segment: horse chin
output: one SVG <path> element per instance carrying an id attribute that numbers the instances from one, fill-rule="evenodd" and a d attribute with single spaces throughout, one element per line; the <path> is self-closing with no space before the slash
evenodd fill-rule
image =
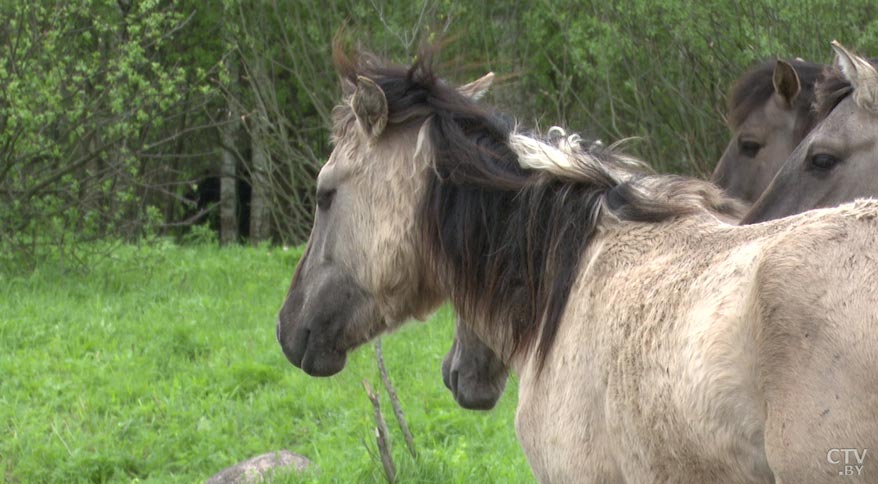
<path id="1" fill-rule="evenodd" d="M 376 326 L 380 328 L 381 318 L 374 298 L 354 283 L 345 273 L 335 270 L 325 270 L 312 276 L 317 281 L 309 285 L 294 286 L 279 314 L 276 335 L 284 354 L 290 363 L 311 376 L 331 376 L 343 370 L 346 363 L 346 356 L 349 351 L 368 341 L 369 329 Z"/>
<path id="2" fill-rule="evenodd" d="M 308 375 L 316 377 L 325 377 L 332 376 L 342 371 L 346 364 L 346 353 L 328 349 L 309 348 L 305 353 L 303 358 L 299 367 Z"/>
<path id="3" fill-rule="evenodd" d="M 494 408 L 502 394 L 505 387 L 505 379 L 499 384 L 488 384 L 461 379 L 455 370 L 451 376 L 453 389 L 451 389 L 456 402 L 463 408 L 469 410 L 479 410 L 486 411 Z"/>
<path id="4" fill-rule="evenodd" d="M 442 374 L 443 382 L 447 389 L 454 392 L 451 382 L 451 377 L 454 355 L 456 348 L 457 342 L 455 338 L 452 348 L 446 355 L 443 359 L 441 366 L 441 370 Z"/>
<path id="5" fill-rule="evenodd" d="M 442 367 L 443 382 L 451 392 L 459 406 L 468 410 L 480 410 L 485 411 L 493 409 L 504 392 L 507 373 L 476 376 L 467 371 L 462 373 L 455 368 L 450 354 L 443 360 Z"/>
<path id="6" fill-rule="evenodd" d="M 290 341 L 285 341 L 279 338 L 284 354 L 289 362 L 309 375 L 318 377 L 331 376 L 343 370 L 346 363 L 346 351 L 340 350 L 333 346 L 331 340 L 315 337 L 311 330 L 307 328 L 298 328 Z"/>
<path id="7" fill-rule="evenodd" d="M 474 394 L 467 394 L 459 392 L 455 397 L 458 404 L 463 408 L 469 410 L 487 411 L 493 409 L 498 401 L 500 396 L 500 394 L 477 392 Z"/>

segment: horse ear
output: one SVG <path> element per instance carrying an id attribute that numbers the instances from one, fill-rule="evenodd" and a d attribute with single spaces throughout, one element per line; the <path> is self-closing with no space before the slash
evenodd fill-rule
<path id="1" fill-rule="evenodd" d="M 772 81 L 775 92 L 781 96 L 785 101 L 790 106 L 801 91 L 801 84 L 797 73 L 791 64 L 778 58 L 773 72 Z"/>
<path id="2" fill-rule="evenodd" d="M 388 119 L 388 107 L 386 97 L 381 88 L 372 80 L 363 76 L 358 76 L 354 93 L 351 98 L 351 106 L 358 122 L 361 128 L 367 136 L 371 139 L 377 138 L 383 131 L 386 126 Z"/>
<path id="3" fill-rule="evenodd" d="M 484 96 L 491 86 L 494 80 L 495 76 L 493 72 L 488 72 L 487 74 L 476 80 L 457 88 L 458 92 L 474 100 L 477 100 Z"/>
<path id="4" fill-rule="evenodd" d="M 851 83 L 855 90 L 865 83 L 878 83 L 878 73 L 875 68 L 867 60 L 852 53 L 838 42 L 834 40 L 831 44 L 836 54 L 835 63 L 846 79 Z"/>
<path id="5" fill-rule="evenodd" d="M 878 109 L 878 71 L 869 61 L 850 52 L 838 42 L 834 40 L 831 44 L 836 54 L 835 63 L 843 75 L 851 84 L 854 90 L 854 98 L 858 105 L 871 109 Z"/>

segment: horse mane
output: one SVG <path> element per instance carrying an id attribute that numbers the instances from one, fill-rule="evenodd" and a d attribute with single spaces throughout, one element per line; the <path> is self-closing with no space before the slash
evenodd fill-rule
<path id="1" fill-rule="evenodd" d="M 775 92 L 772 80 L 776 60 L 768 60 L 757 65 L 746 72 L 733 84 L 728 97 L 727 118 L 730 128 L 734 130 L 743 123 L 752 112 L 765 104 Z M 815 96 L 815 86 L 826 66 L 796 59 L 789 62 L 799 77 L 801 88 L 799 95 L 795 98 L 793 107 L 799 120 L 796 127 L 796 132 L 802 137 L 811 129 L 816 122 L 815 116 L 811 109 Z"/>
<path id="2" fill-rule="evenodd" d="M 815 87 L 815 97 L 812 108 L 818 121 L 826 118 L 833 109 L 843 100 L 853 92 L 853 87 L 851 83 L 843 74 L 838 67 L 834 66 L 826 66 L 821 78 Z M 869 58 L 868 61 L 878 69 L 878 58 Z"/>
<path id="3" fill-rule="evenodd" d="M 470 323 L 480 325 L 487 334 L 505 334 L 512 347 L 499 349 L 507 355 L 536 345 L 540 368 L 552 345 L 569 296 L 580 270 L 581 259 L 596 231 L 611 221 L 657 222 L 710 210 L 740 216 L 741 207 L 723 196 L 719 189 L 704 181 L 651 175 L 646 164 L 599 143 L 588 143 L 555 127 L 544 138 L 521 131 L 505 118 L 457 92 L 434 74 L 432 59 L 436 51 L 427 46 L 410 67 L 394 66 L 368 54 L 348 55 L 337 47 L 334 56 L 341 76 L 349 80 L 364 75 L 381 87 L 387 99 L 390 126 L 395 123 L 420 123 L 417 152 L 429 159 L 428 181 L 417 215 L 429 265 L 461 316 Z"/>

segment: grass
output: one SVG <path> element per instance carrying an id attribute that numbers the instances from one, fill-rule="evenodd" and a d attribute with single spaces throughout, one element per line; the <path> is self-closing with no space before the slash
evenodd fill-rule
<path id="1" fill-rule="evenodd" d="M 50 264 L 25 277 L 0 273 L 0 475 L 6 483 L 76 482 L 202 482 L 223 468 L 262 453 L 286 448 L 309 457 L 317 466 L 305 474 L 278 479 L 284 482 L 383 482 L 382 466 L 376 456 L 372 408 L 360 384 L 364 378 L 381 387 L 371 345 L 353 352 L 343 373 L 327 379 L 312 379 L 287 363 L 274 338 L 274 321 L 301 251 L 272 248 L 177 247 L 169 243 L 145 248 L 123 247 L 114 257 L 94 263 L 86 274 Z M 459 409 L 441 382 L 440 362 L 453 337 L 452 312 L 444 307 L 426 324 L 413 324 L 383 339 L 385 358 L 416 441 L 419 458 L 409 457 L 385 395 L 382 402 L 392 434 L 400 482 L 528 482 L 533 480 L 514 435 L 513 420 L 517 384 L 511 380 L 504 397 L 493 412 L 479 413 Z"/>

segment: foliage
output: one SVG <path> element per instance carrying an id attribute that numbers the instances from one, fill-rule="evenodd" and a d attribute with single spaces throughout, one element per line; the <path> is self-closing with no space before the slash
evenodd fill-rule
<path id="1" fill-rule="evenodd" d="M 608 142 L 635 136 L 643 140 L 630 148 L 661 170 L 707 176 L 728 139 L 724 124 L 725 94 L 732 81 L 754 62 L 776 56 L 830 62 L 829 40 L 835 38 L 869 56 L 878 52 L 878 4 L 871 0 L 851 0 L 842 8 L 830 0 L 703 3 L 690 0 L 483 2 L 373 0 L 367 3 L 348 0 L 224 0 L 219 8 L 203 8 L 200 2 L 82 0 L 1 3 L 0 8 L 0 199 L 0 250 L 17 253 L 32 263 L 53 246 L 75 255 L 82 241 L 100 238 L 133 240 L 151 231 L 179 233 L 209 215 L 195 213 L 195 182 L 219 175 L 218 157 L 223 150 L 236 155 L 239 180 L 265 189 L 254 191 L 253 207 L 266 210 L 275 242 L 302 243 L 312 222 L 315 174 L 331 150 L 327 135 L 332 107 L 340 98 L 330 54 L 331 38 L 344 26 L 351 38 L 399 62 L 411 62 L 423 40 L 452 39 L 444 49 L 442 70 L 452 81 L 465 82 L 494 69 L 501 77 L 490 98 L 528 126 L 560 124 Z M 223 146 L 216 129 L 242 120 L 243 134 Z M 222 67 L 230 60 L 240 65 L 240 74 L 232 80 Z M 239 212 L 247 212 L 249 200 L 240 200 Z"/>
<path id="2" fill-rule="evenodd" d="M 201 482 L 221 469 L 261 453 L 286 448 L 311 458 L 317 470 L 289 482 L 381 482 L 383 473 L 376 454 L 371 406 L 360 384 L 365 377 L 378 387 L 380 379 L 370 345 L 352 353 L 344 373 L 330 379 L 314 379 L 291 367 L 274 339 L 274 321 L 302 249 L 193 246 L 182 248 L 161 239 L 145 249 L 122 245 L 110 257 L 95 261 L 89 274 L 70 272 L 49 262 L 26 276 L 0 276 L 0 434 L 0 482 Z M 409 457 L 397 426 L 390 425 L 401 482 L 520 482 L 532 479 L 512 430 L 516 385 L 512 381 L 497 409 L 487 414 L 459 409 L 442 383 L 439 362 L 451 343 L 452 314 L 446 307 L 427 324 L 410 326 L 384 339 L 384 356 L 419 449 L 418 461 Z M 391 408 L 385 394 L 382 408 Z"/>
<path id="3" fill-rule="evenodd" d="M 5 2 L 0 9 L 4 24 L 0 32 L 0 191 L 0 202 L 7 208 L 0 213 L 0 248 L 22 251 L 32 260 L 39 257 L 46 245 L 75 249 L 81 241 L 119 237 L 136 240 L 164 217 L 149 201 L 144 189 L 157 181 L 157 173 L 171 170 L 167 162 L 157 166 L 153 161 L 161 156 L 172 137 L 167 139 L 166 124 L 177 125 L 180 106 L 203 75 L 173 61 L 168 45 L 189 20 L 185 12 L 164 6 L 159 2 L 120 2 L 81 0 L 73 2 Z"/>
<path id="4" fill-rule="evenodd" d="M 831 1 L 778 1 L 710 3 L 674 0 L 615 2 L 542 2 L 540 7 L 528 12 L 529 31 L 523 33 L 530 44 L 539 46 L 538 54 L 525 61 L 532 92 L 539 93 L 538 104 L 555 107 L 552 120 L 591 131 L 595 136 L 615 140 L 636 135 L 645 141 L 635 149 L 659 170 L 704 176 L 710 173 L 728 139 L 723 122 L 726 90 L 753 63 L 764 59 L 801 57 L 818 62 L 831 61 L 829 42 L 835 37 L 865 52 L 875 52 L 878 30 L 874 20 L 878 7 L 874 2 L 862 1 L 848 2 L 843 10 Z"/>

